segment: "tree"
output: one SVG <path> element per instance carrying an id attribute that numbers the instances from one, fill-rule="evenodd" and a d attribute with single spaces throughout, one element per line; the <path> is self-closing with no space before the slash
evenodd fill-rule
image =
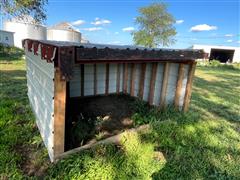
<path id="1" fill-rule="evenodd" d="M 154 3 L 147 7 L 143 7 L 139 9 L 140 16 L 136 17 L 135 23 L 139 26 L 139 30 L 132 33 L 133 37 L 133 39 L 136 45 L 142 45 L 142 46 L 151 48 L 159 46 L 159 45 L 168 46 L 174 43 L 175 42 L 174 37 L 176 35 L 176 31 L 173 25 L 174 25 L 175 21 L 174 17 L 169 13 L 167 12 L 167 8 L 166 4 L 162 3 Z"/>
<path id="2" fill-rule="evenodd" d="M 48 0 L 0 0 L 0 10 L 2 7 L 3 12 L 12 17 L 16 17 L 21 18 L 25 16 L 29 15 L 33 17 L 36 23 L 39 23 L 45 20 L 46 19 L 46 15 L 44 7 L 48 2 Z"/>

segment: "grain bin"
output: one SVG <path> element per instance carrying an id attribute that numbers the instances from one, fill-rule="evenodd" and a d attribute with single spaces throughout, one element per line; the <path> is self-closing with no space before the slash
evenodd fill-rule
<path id="1" fill-rule="evenodd" d="M 131 46 L 120 46 L 89 44 L 71 43 L 51 41 L 39 41 L 27 39 L 22 42 L 26 53 L 27 69 L 27 77 L 28 95 L 33 111 L 35 114 L 37 124 L 44 142 L 48 150 L 51 161 L 55 161 L 67 152 L 66 145 L 67 141 L 66 137 L 68 117 L 70 113 L 71 107 L 75 107 L 79 112 L 81 103 L 77 100 L 89 97 L 94 98 L 98 96 L 108 97 L 111 93 L 117 95 L 123 94 L 140 99 L 160 108 L 163 108 L 168 105 L 173 105 L 182 110 L 187 111 L 189 104 L 191 93 L 191 88 L 196 64 L 195 59 L 202 57 L 202 51 L 196 50 L 180 50 L 150 49 L 138 48 Z M 71 105 L 72 100 L 76 100 L 77 104 Z M 108 102 L 103 101 L 103 105 Z"/>
<path id="2" fill-rule="evenodd" d="M 80 43 L 81 41 L 81 33 L 73 27 L 70 23 L 65 22 L 61 22 L 63 23 L 60 23 L 48 28 L 47 31 L 47 40 L 63 41 L 74 42 Z"/>
<path id="3" fill-rule="evenodd" d="M 17 19 L 17 18 L 10 20 L 5 21 L 3 25 L 3 29 L 6 31 L 9 31 L 14 32 L 14 46 L 21 48 L 22 48 L 22 40 L 27 38 L 39 40 L 46 40 L 47 36 L 47 31 L 45 26 L 39 24 L 35 24 L 33 18 L 29 17 L 25 17 L 24 19 Z"/>

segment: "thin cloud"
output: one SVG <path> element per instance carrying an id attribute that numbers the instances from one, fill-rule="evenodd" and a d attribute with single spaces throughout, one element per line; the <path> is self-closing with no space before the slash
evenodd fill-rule
<path id="1" fill-rule="evenodd" d="M 92 22 L 90 23 L 97 26 L 102 25 L 110 24 L 113 23 L 109 20 L 105 19 L 101 19 L 97 17 L 97 19 L 96 17 L 94 22 Z"/>
<path id="2" fill-rule="evenodd" d="M 232 39 L 228 39 L 230 40 L 225 41 L 230 43 L 234 41 Z"/>
<path id="3" fill-rule="evenodd" d="M 190 31 L 193 32 L 210 31 L 213 30 L 217 30 L 217 26 L 213 26 L 206 24 L 198 24 L 200 25 L 196 25 L 190 28 Z"/>
<path id="4" fill-rule="evenodd" d="M 120 33 L 118 32 L 113 33 L 117 35 Z"/>
<path id="5" fill-rule="evenodd" d="M 87 31 L 91 31 L 89 32 L 95 31 L 99 31 L 103 29 L 104 28 L 98 27 L 92 27 L 90 28 L 84 28 L 81 30 Z"/>
<path id="6" fill-rule="evenodd" d="M 176 24 L 182 24 L 184 21 L 185 20 L 176 20 Z"/>
<path id="7" fill-rule="evenodd" d="M 70 25 L 78 26 L 84 24 L 86 22 L 83 20 L 78 20 L 70 23 L 72 24 Z"/>
<path id="8" fill-rule="evenodd" d="M 235 35 L 231 34 L 225 34 L 225 37 L 233 37 Z"/>
<path id="9" fill-rule="evenodd" d="M 240 44 L 240 41 L 238 41 L 236 42 Z"/>
<path id="10" fill-rule="evenodd" d="M 123 28 L 122 31 L 125 32 L 131 32 L 135 30 L 135 28 L 133 27 L 125 27 L 127 28 Z"/>

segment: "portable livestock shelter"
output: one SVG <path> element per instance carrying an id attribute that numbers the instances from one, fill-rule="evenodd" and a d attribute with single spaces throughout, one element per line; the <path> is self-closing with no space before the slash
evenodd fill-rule
<path id="1" fill-rule="evenodd" d="M 65 121 L 70 98 L 89 96 L 116 94 L 123 93 L 146 101 L 151 105 L 159 106 L 159 108 L 163 108 L 168 105 L 174 105 L 181 110 L 187 111 L 190 99 L 192 82 L 196 65 L 195 59 L 201 58 L 203 54 L 200 50 L 186 50 L 152 49 L 138 48 L 131 46 L 120 46 L 72 43 L 52 41 L 40 41 L 27 39 L 22 42 L 25 49 L 27 65 L 27 77 L 28 95 L 31 105 L 36 117 L 36 121 L 42 137 L 48 151 L 51 161 L 53 161 L 60 157 L 65 151 Z"/>

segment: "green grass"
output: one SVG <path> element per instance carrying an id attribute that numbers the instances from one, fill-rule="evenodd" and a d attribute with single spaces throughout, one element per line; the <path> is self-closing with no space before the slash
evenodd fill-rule
<path id="1" fill-rule="evenodd" d="M 7 58 L 0 57 L 0 64 L 0 137 L 0 179 L 32 179 L 43 177 L 50 179 L 147 179 L 240 179 L 240 97 L 240 71 L 238 66 L 220 66 L 216 67 L 208 66 L 198 66 L 196 72 L 194 83 L 190 110 L 185 114 L 174 110 L 170 108 L 163 112 L 158 112 L 154 109 L 148 110 L 144 104 L 140 103 L 135 105 L 137 112 L 134 116 L 135 124 L 150 123 L 151 127 L 150 130 L 140 134 L 126 134 L 122 139 L 121 146 L 107 145 L 109 146 L 99 146 L 90 150 L 75 154 L 55 164 L 50 164 L 47 155 L 36 126 L 34 122 L 34 118 L 29 105 L 27 96 L 25 64 L 24 60 L 5 61 Z"/>

